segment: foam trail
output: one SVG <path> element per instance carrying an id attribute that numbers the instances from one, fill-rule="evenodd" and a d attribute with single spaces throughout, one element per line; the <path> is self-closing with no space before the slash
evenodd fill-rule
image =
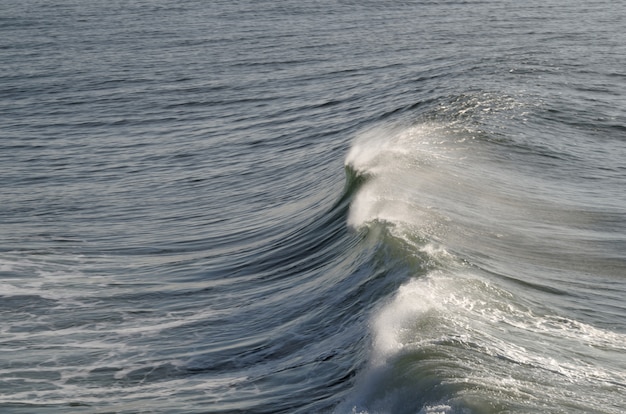
<path id="1" fill-rule="evenodd" d="M 506 168 L 483 157 L 484 145 L 462 131 L 449 129 L 433 122 L 407 127 L 379 127 L 359 135 L 346 159 L 346 166 L 369 178 L 352 200 L 347 224 L 356 229 L 381 226 L 406 250 L 423 260 L 422 266 L 371 318 L 371 348 L 367 367 L 360 375 L 353 393 L 337 408 L 336 413 L 394 413 L 539 412 L 545 409 L 547 400 L 557 407 L 570 406 L 574 412 L 590 412 L 601 406 L 604 412 L 619 413 L 618 393 L 609 393 L 614 400 L 606 401 L 605 389 L 626 388 L 626 363 L 623 359 L 625 335 L 585 323 L 556 310 L 550 303 L 543 304 L 510 288 L 500 278 L 463 258 L 478 255 L 510 272 L 519 270 L 504 243 L 535 250 L 537 244 L 520 244 L 521 237 L 540 236 L 553 224 L 552 205 L 538 193 L 531 198 L 525 186 L 511 187 L 506 179 Z M 501 241 L 499 232 L 507 234 L 509 239 Z M 580 395 L 581 388 L 589 389 L 589 395 Z M 526 230 L 520 223 L 533 225 Z"/>
<path id="2" fill-rule="evenodd" d="M 468 271 L 459 271 L 452 273 L 437 271 L 424 278 L 411 280 L 402 286 L 390 301 L 373 316 L 371 327 L 373 336 L 371 354 L 368 367 L 362 374 L 353 394 L 336 412 L 383 413 L 433 413 L 496 412 L 509 409 L 540 410 L 545 401 L 556 401 L 562 404 L 571 404 L 587 411 L 605 403 L 590 396 L 572 395 L 581 386 L 596 391 L 590 394 L 598 397 L 602 388 L 626 387 L 625 365 L 619 362 L 626 339 L 625 335 L 593 327 L 575 320 L 552 314 L 539 314 L 509 292 Z M 593 360 L 610 357 L 616 360 L 614 366 L 598 366 Z M 585 346 L 586 357 L 570 351 Z M 553 343 L 551 350 L 544 347 L 544 343 Z M 554 336 L 560 337 L 560 343 L 554 343 Z M 492 401 L 499 401 L 499 406 L 494 408 Z"/>

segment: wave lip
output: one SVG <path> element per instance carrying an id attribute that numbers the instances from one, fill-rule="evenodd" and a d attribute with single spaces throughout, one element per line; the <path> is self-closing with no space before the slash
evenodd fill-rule
<path id="1" fill-rule="evenodd" d="M 543 314 L 511 293 L 484 279 L 469 269 L 433 271 L 426 277 L 413 279 L 401 286 L 392 299 L 375 314 L 371 323 L 373 337 L 369 364 L 360 377 L 352 395 L 336 412 L 384 413 L 462 413 L 471 412 L 492 413 L 505 411 L 522 412 L 540 412 L 550 406 L 572 406 L 572 412 L 589 412 L 603 406 L 602 412 L 618 413 L 620 392 L 606 393 L 611 390 L 626 389 L 626 377 L 619 357 L 623 351 L 624 335 L 596 328 L 572 319 L 553 314 Z M 610 366 L 598 362 L 611 359 L 616 362 Z M 580 389 L 588 390 L 586 394 L 579 394 Z"/>
<path id="2" fill-rule="evenodd" d="M 443 123 L 427 122 L 411 126 L 381 126 L 359 134 L 345 160 L 347 172 L 366 179 L 355 192 L 348 215 L 348 225 L 357 230 L 384 229 L 371 234 L 392 251 L 392 266 L 408 267 L 409 279 L 370 317 L 371 346 L 367 367 L 359 374 L 353 392 L 336 408 L 336 413 L 453 413 L 540 412 L 553 407 L 570 407 L 572 413 L 596 412 L 619 413 L 626 380 L 623 354 L 626 337 L 621 333 L 598 327 L 564 311 L 561 303 L 556 304 L 538 298 L 552 299 L 549 280 L 530 281 L 531 272 L 549 278 L 563 259 L 560 246 L 577 246 L 569 237 L 579 217 L 577 209 L 564 216 L 559 213 L 565 209 L 534 177 L 515 170 L 515 166 L 489 157 L 507 152 L 508 144 L 475 138 L 471 129 L 453 128 Z M 560 233 L 548 234 L 548 229 L 564 229 Z"/>
<path id="3" fill-rule="evenodd" d="M 351 204 L 348 219 L 348 225 L 353 228 L 359 228 L 370 222 L 379 221 L 398 224 L 419 225 L 423 228 L 429 227 L 426 223 L 433 223 L 437 220 L 441 221 L 441 217 L 432 218 L 434 212 L 425 197 L 430 186 L 438 185 L 437 181 L 442 177 L 441 167 L 452 151 L 456 151 L 459 142 L 463 142 L 465 138 L 452 136 L 444 126 L 434 123 L 425 123 L 407 128 L 388 126 L 371 129 L 358 136 L 347 155 L 345 163 L 347 167 L 367 177 L 367 181 L 358 192 Z"/>

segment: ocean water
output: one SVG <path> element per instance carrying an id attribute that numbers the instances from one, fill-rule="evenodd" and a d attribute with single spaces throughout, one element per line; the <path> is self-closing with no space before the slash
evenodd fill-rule
<path id="1" fill-rule="evenodd" d="M 626 413 L 626 30 L 626 3 L 601 0 L 462 1 L 240 0 L 24 1 L 0 1 L 0 413 Z"/>

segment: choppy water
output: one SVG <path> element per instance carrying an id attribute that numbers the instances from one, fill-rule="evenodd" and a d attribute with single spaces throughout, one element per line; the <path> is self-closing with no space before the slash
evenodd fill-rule
<path id="1" fill-rule="evenodd" d="M 279 413 L 623 413 L 626 409 L 626 61 L 625 5 L 606 1 L 200 1 L 0 1 L 0 376 L 0 410 L 4 413 Z"/>

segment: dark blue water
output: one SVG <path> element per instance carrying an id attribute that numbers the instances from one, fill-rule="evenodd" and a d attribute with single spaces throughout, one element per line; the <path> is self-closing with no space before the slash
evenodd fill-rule
<path id="1" fill-rule="evenodd" d="M 626 5 L 605 1 L 179 1 L 0 1 L 0 411 L 8 413 L 535 413 L 623 413 L 626 409 L 626 60 Z"/>

